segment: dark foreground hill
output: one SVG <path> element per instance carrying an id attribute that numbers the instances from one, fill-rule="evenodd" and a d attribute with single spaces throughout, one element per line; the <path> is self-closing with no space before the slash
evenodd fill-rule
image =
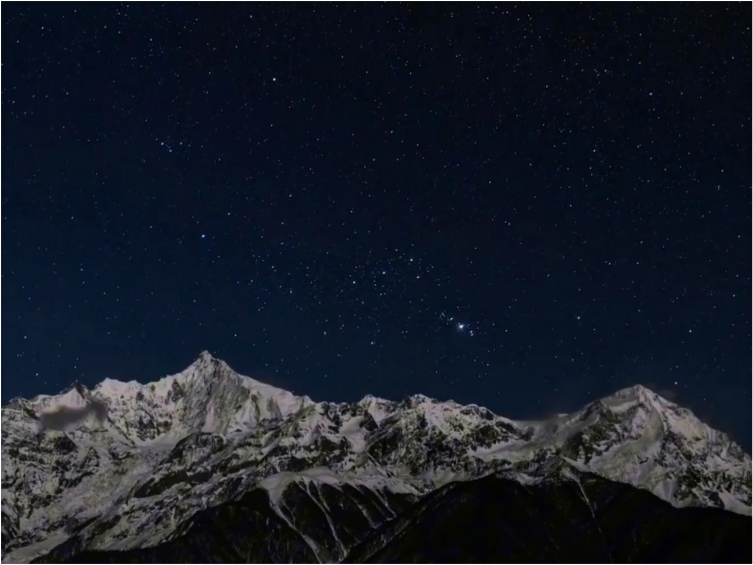
<path id="1" fill-rule="evenodd" d="M 752 559 L 751 518 L 715 508 L 677 508 L 643 490 L 563 467 L 533 486 L 498 476 L 490 476 L 472 481 L 452 483 L 405 507 L 400 515 L 373 529 L 356 522 L 349 523 L 345 503 L 340 505 L 342 513 L 333 513 L 362 540 L 346 555 L 345 563 L 575 563 L 750 563 Z M 222 563 L 317 562 L 317 556 L 303 537 L 272 510 L 266 491 L 255 490 L 236 501 L 198 513 L 174 539 L 155 547 L 128 551 L 78 552 L 74 543 L 63 544 L 36 562 L 101 563 Z M 296 514 L 298 523 L 313 523 L 323 517 L 303 503 Z M 292 490 L 290 503 L 295 504 Z"/>
<path id="2" fill-rule="evenodd" d="M 633 487 L 588 475 L 578 481 L 547 482 L 534 486 L 526 486 L 514 481 L 491 477 L 463 483 L 454 483 L 426 497 L 399 518 L 381 527 L 350 553 L 346 562 L 403 563 L 597 562 L 602 563 L 751 563 L 751 518 L 712 508 L 676 508 L 646 492 Z"/>

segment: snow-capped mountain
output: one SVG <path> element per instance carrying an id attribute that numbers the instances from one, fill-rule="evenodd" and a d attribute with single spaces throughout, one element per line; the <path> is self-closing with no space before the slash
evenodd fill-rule
<path id="1" fill-rule="evenodd" d="M 471 480 L 496 473 L 523 484 L 533 484 L 561 465 L 647 490 L 677 507 L 706 506 L 751 514 L 751 458 L 725 435 L 706 426 L 690 412 L 640 386 L 624 389 L 577 412 L 538 422 L 512 421 L 478 406 L 436 401 L 419 395 L 395 402 L 369 396 L 354 404 L 317 402 L 239 375 L 224 363 L 205 352 L 185 371 L 146 385 L 107 379 L 90 391 L 78 382 L 58 395 L 14 400 L 2 409 L 2 561 L 30 561 L 56 549 L 59 558 L 94 551 L 125 551 L 172 543 L 201 522 L 228 512 L 244 512 L 264 528 L 280 532 L 272 553 L 268 547 L 253 550 L 269 558 L 340 561 L 369 534 L 427 495 L 450 483 Z M 107 406 L 107 416 L 93 412 L 58 430 L 43 426 L 39 415 L 81 410 L 94 404 Z M 300 548 L 285 535 L 305 542 Z"/>

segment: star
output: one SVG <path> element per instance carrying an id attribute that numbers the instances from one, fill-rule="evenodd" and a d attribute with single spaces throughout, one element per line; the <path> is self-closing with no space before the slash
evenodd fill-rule
<path id="1" fill-rule="evenodd" d="M 123 6 L 103 4 L 96 18 L 73 17 L 74 6 L 60 4 L 67 28 L 49 42 L 48 7 L 9 3 L 4 44 L 17 64 L 3 66 L 3 131 L 14 162 L 2 181 L 29 189 L 3 192 L 3 279 L 10 357 L 3 399 L 57 392 L 69 384 L 74 363 L 91 386 L 110 372 L 149 379 L 190 360 L 195 351 L 215 347 L 239 373 L 273 367 L 307 395 L 338 402 L 372 393 L 396 400 L 408 392 L 463 398 L 504 414 L 539 416 L 531 403 L 566 412 L 630 384 L 610 371 L 640 379 L 647 371 L 658 389 L 687 391 L 688 409 L 708 409 L 718 425 L 750 445 L 749 318 L 737 303 L 749 299 L 751 286 L 743 240 L 750 220 L 740 153 L 749 143 L 747 17 L 745 5 L 695 5 L 667 19 L 621 3 L 618 19 L 575 6 L 582 16 L 557 17 L 570 9 L 547 6 L 551 26 L 529 53 L 530 26 L 511 26 L 487 4 L 461 9 L 439 4 L 431 28 L 474 28 L 481 17 L 492 24 L 469 55 L 452 42 L 408 41 L 393 20 L 411 20 L 411 9 L 396 4 L 386 11 L 360 3 L 339 15 L 336 27 L 326 9 L 285 15 L 271 4 L 255 5 L 253 19 L 243 5 L 233 4 L 211 21 L 149 3 L 148 18 L 165 32 L 158 38 L 138 35 L 140 21 L 122 18 Z M 677 29 L 693 29 L 712 13 L 717 24 L 704 30 L 703 41 L 659 41 Z M 82 37 L 96 37 L 101 51 L 82 66 L 76 57 L 57 57 L 57 51 L 78 52 Z M 236 42 L 186 41 L 183 29 L 209 39 L 218 23 Z M 575 32 L 599 38 L 607 26 L 616 41 L 571 41 Z M 519 20 L 538 20 L 539 4 L 521 6 Z M 643 102 L 620 105 L 619 94 L 633 89 Z M 259 78 L 248 77 L 247 49 L 252 47 Z M 506 378 L 521 384 L 498 400 L 489 390 L 508 390 Z M 476 365 L 498 368 L 473 384 Z M 391 46 L 386 60 L 367 56 L 381 45 Z M 90 343 L 85 359 L 73 360 L 80 343 Z M 624 64 L 607 70 L 593 62 L 623 60 Z M 711 71 L 697 61 L 727 61 Z M 690 80 L 700 72 L 719 80 Z M 544 56 L 556 46 L 557 62 Z M 328 33 L 310 34 L 311 25 Z"/>

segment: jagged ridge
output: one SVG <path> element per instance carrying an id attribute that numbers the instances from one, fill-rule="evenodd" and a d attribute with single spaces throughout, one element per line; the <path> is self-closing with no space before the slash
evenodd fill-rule
<path id="1" fill-rule="evenodd" d="M 631 387 L 573 413 L 542 422 L 517 422 L 495 415 L 485 408 L 438 401 L 419 395 L 395 402 L 369 396 L 354 404 L 317 402 L 242 376 L 205 351 L 188 369 L 150 384 L 105 380 L 91 391 L 79 383 L 56 396 L 40 396 L 30 400 L 16 399 L 3 409 L 3 504 L 2 508 L 3 552 L 11 551 L 14 560 L 30 559 L 67 540 L 78 549 L 118 550 L 155 545 L 175 537 L 197 511 L 238 499 L 257 488 L 268 491 L 272 512 L 306 540 L 312 552 L 329 560 L 341 560 L 365 532 L 336 533 L 339 525 L 323 520 L 331 534 L 314 534 L 296 521 L 297 512 L 283 493 L 300 488 L 327 517 L 333 513 L 321 492 L 360 492 L 384 510 L 369 512 L 362 501 L 354 503 L 372 528 L 395 515 L 396 509 L 451 481 L 469 480 L 502 470 L 524 482 L 551 463 L 563 459 L 608 478 L 638 486 L 678 506 L 713 506 L 750 514 L 750 457 L 728 438 L 699 421 L 692 413 L 641 387 Z M 109 406 L 105 421 L 88 420 L 65 432 L 48 431 L 40 435 L 38 415 L 64 406 L 78 408 L 96 400 Z"/>

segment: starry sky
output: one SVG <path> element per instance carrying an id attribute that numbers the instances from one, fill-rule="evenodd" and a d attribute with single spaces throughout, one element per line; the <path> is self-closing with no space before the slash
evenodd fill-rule
<path id="1" fill-rule="evenodd" d="M 205 348 L 238 371 L 318 400 L 351 401 L 370 394 L 396 399 L 412 393 L 482 405 L 513 418 L 534 418 L 574 409 L 626 386 L 641 383 L 678 402 L 751 449 L 751 4 L 467 4 L 10 3 L 2 11 L 2 399 L 59 391 L 77 379 L 91 387 L 106 377 L 147 382 L 183 369 Z"/>

